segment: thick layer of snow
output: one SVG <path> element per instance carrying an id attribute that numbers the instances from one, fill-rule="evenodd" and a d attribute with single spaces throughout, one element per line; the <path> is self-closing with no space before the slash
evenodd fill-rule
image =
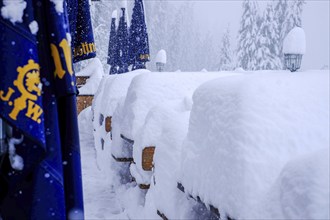
<path id="1" fill-rule="evenodd" d="M 127 10 L 127 0 L 120 0 L 120 8 L 125 8 Z M 125 12 L 127 13 L 127 11 Z M 121 13 L 121 15 L 122 15 L 122 14 Z"/>
<path id="2" fill-rule="evenodd" d="M 267 196 L 265 200 L 266 210 L 272 218 L 279 219 L 329 219 L 329 196 L 329 148 L 325 148 L 318 150 L 314 153 L 302 156 L 288 163 L 283 169 L 279 177 Z"/>
<path id="3" fill-rule="evenodd" d="M 283 53 L 286 54 L 305 54 L 306 48 L 306 40 L 305 33 L 303 29 L 299 27 L 295 27 L 288 33 L 284 40 L 283 45 Z"/>
<path id="4" fill-rule="evenodd" d="M 221 215 L 228 215 L 234 218 L 257 219 L 273 218 L 282 219 L 292 218 L 296 219 L 314 217 L 329 218 L 329 206 L 329 188 L 327 184 L 329 180 L 329 157 L 320 157 L 320 154 L 329 155 L 329 71 L 310 71 L 297 74 L 291 74 L 287 72 L 263 72 L 234 77 L 230 77 L 206 83 L 196 90 L 193 97 L 193 105 L 190 118 L 188 133 L 182 149 L 182 164 L 179 179 L 185 187 L 188 193 L 201 198 L 205 203 L 214 205 L 219 208 Z M 266 196 L 274 192 L 274 199 Z M 325 149 L 320 153 L 312 154 L 320 149 Z M 283 213 L 276 212 L 281 206 Z M 309 163 L 317 158 L 320 160 Z"/>
<path id="5" fill-rule="evenodd" d="M 166 51 L 162 49 L 157 53 L 156 57 L 155 61 L 157 62 L 155 63 L 161 63 L 166 64 L 167 60 Z"/>
<path id="6" fill-rule="evenodd" d="M 17 22 L 21 23 L 23 20 L 22 21 L 24 11 L 27 5 L 27 3 L 23 0 L 15 0 L 17 1 L 9 0 L 3 0 L 3 2 L 4 6 L 1 9 L 1 14 L 4 19 L 8 19 L 9 20 L 13 23 Z"/>
<path id="7" fill-rule="evenodd" d="M 79 137 L 81 142 L 90 146 L 94 146 L 94 142 L 92 120 L 93 117 L 91 107 L 88 107 L 83 110 L 82 110 L 78 116 L 78 121 L 79 133 L 80 133 Z"/>
<path id="8" fill-rule="evenodd" d="M 96 164 L 96 158 L 94 144 L 93 140 L 93 136 L 91 132 L 92 128 L 92 121 L 91 116 L 92 114 L 91 107 L 85 109 L 80 113 L 78 118 L 79 126 L 79 132 L 81 151 L 82 168 L 84 201 L 85 215 L 85 219 L 101 219 L 99 220 L 108 219 L 129 219 L 125 214 L 121 214 L 123 210 L 118 201 L 116 194 L 104 175 L 104 173 L 99 170 Z"/>
<path id="9" fill-rule="evenodd" d="M 119 186 L 114 180 L 118 174 L 112 171 L 101 172 L 85 162 L 82 167 L 90 173 L 83 173 L 89 189 L 86 193 L 86 216 L 93 218 L 106 218 L 157 219 L 157 209 L 171 219 L 194 219 L 195 202 L 176 189 L 176 181 L 182 182 L 187 192 L 202 199 L 207 204 L 211 204 L 220 209 L 221 215 L 236 218 L 265 219 L 329 219 L 329 71 L 313 71 L 294 74 L 283 71 L 244 72 L 245 74 L 211 80 L 210 73 L 199 73 L 209 77 L 208 82 L 199 87 L 192 73 L 186 73 L 166 73 L 162 79 L 158 73 L 137 72 L 105 77 L 95 97 L 92 110 L 95 142 L 98 163 L 102 170 L 112 168 L 115 162 L 111 159 L 111 149 L 120 147 L 114 140 L 121 140 L 120 135 L 122 122 L 128 117 L 126 111 L 128 106 L 133 107 L 134 116 L 141 116 L 138 111 L 143 111 L 144 117 L 134 136 L 133 154 L 135 162 L 131 167 L 131 172 L 139 183 L 151 184 L 149 191 L 140 190 L 134 183 Z M 144 172 L 141 167 L 141 153 L 144 146 L 156 146 L 153 172 Z M 113 118 L 113 141 L 110 140 L 110 133 L 106 133 L 104 127 L 104 118 L 112 114 Z M 92 114 L 88 108 L 79 115 L 80 125 L 87 129 Z M 94 164 L 94 152 L 91 147 L 85 154 Z M 101 149 L 100 138 L 105 138 L 104 150 Z M 127 105 L 128 100 L 136 102 L 132 105 Z M 142 108 L 142 99 L 146 107 Z M 113 89 L 120 93 L 112 93 Z M 99 121 L 101 113 L 103 120 Z M 178 81 L 173 84 L 174 78 Z"/>
<path id="10" fill-rule="evenodd" d="M 154 213 L 158 210 L 166 214 L 167 218 L 174 219 L 190 218 L 191 201 L 186 200 L 186 196 L 176 189 L 178 176 L 177 175 L 180 164 L 181 150 L 182 144 L 188 130 L 189 118 L 192 102 L 191 98 L 193 93 L 198 86 L 207 80 L 234 75 L 230 73 L 217 73 L 182 73 L 178 74 L 172 73 L 153 73 L 141 75 L 134 79 L 128 91 L 125 103 L 134 104 L 131 106 L 124 105 L 121 109 L 134 108 L 129 111 L 132 115 L 139 116 L 142 123 L 134 137 L 133 155 L 134 163 L 130 167 L 130 172 L 138 184 L 151 184 L 151 188 L 146 195 L 145 208 L 146 213 Z M 142 167 L 142 152 L 144 148 L 149 146 L 155 146 L 154 167 L 154 171 L 144 171 Z M 111 149 L 114 154 L 120 153 L 121 148 Z M 145 115 L 139 115 L 144 107 Z M 127 115 L 124 115 L 122 121 L 127 119 Z M 145 215 L 145 217 L 152 218 L 152 216 Z M 135 124 L 130 126 L 139 126 Z M 137 93 L 132 92 L 134 89 Z"/>
<path id="11" fill-rule="evenodd" d="M 94 97 L 93 106 L 92 104 L 93 112 L 93 121 L 95 148 L 96 149 L 99 168 L 104 170 L 106 173 L 109 171 L 109 167 L 111 155 L 110 149 L 112 145 L 111 135 L 115 136 L 114 132 L 108 134 L 105 130 L 105 118 L 109 116 L 113 117 L 112 124 L 114 124 L 115 119 L 113 116 L 116 109 L 120 101 L 125 99 L 127 91 L 132 79 L 136 76 L 143 73 L 148 72 L 147 70 L 137 70 L 125 74 L 109 75 L 104 76 Z M 102 138 L 104 142 L 103 150 L 102 147 Z"/>
<path id="12" fill-rule="evenodd" d="M 88 76 L 91 78 L 87 79 L 87 80 L 85 85 L 80 88 L 79 89 L 79 94 L 82 95 L 94 95 L 96 92 L 99 86 L 101 80 L 104 75 L 103 68 L 101 61 L 97 58 L 93 58 L 92 62 L 89 63 L 84 69 L 77 73 L 75 74 L 78 76 Z"/>
<path id="13" fill-rule="evenodd" d="M 170 219 L 186 219 L 190 217 L 187 214 L 191 206 L 190 202 L 185 198 L 185 195 L 176 189 L 178 174 L 178 170 L 180 166 L 180 161 L 181 149 L 184 138 L 186 136 L 188 129 L 190 110 L 190 106 L 186 104 L 185 100 L 182 101 L 163 104 L 150 110 L 144 125 L 133 149 L 133 153 L 136 164 L 132 164 L 131 167 L 136 167 L 137 171 L 137 174 L 132 173 L 134 177 L 138 174 L 145 179 L 139 180 L 135 180 L 139 183 L 151 184 L 151 187 L 146 198 L 146 207 L 151 206 L 151 202 L 155 207 L 154 213 L 158 210 L 162 213 L 166 213 L 166 216 Z M 154 167 L 153 176 L 148 176 L 146 171 L 143 172 L 141 166 L 141 148 L 136 146 L 148 146 L 153 144 L 156 148 L 154 158 Z"/>
<path id="14" fill-rule="evenodd" d="M 129 88 L 122 112 L 121 114 L 125 116 L 121 124 L 121 133 L 128 138 L 134 140 L 137 132 L 142 126 L 148 113 L 151 108 L 160 104 L 173 101 L 180 101 L 186 97 L 191 97 L 195 89 L 202 83 L 216 78 L 232 75 L 234 73 L 201 73 L 197 72 L 171 73 L 164 73 L 153 72 L 140 75 L 134 78 Z"/>

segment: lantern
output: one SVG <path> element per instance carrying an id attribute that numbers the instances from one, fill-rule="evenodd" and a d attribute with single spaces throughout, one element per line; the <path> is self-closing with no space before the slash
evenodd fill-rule
<path id="1" fill-rule="evenodd" d="M 301 66 L 302 54 L 284 54 L 285 58 L 284 56 L 285 62 L 285 67 L 291 71 L 292 72 L 293 72 L 297 71 L 300 67 Z"/>
<path id="2" fill-rule="evenodd" d="M 284 40 L 283 45 L 283 49 L 285 65 L 286 68 L 293 72 L 297 71 L 300 67 L 301 65 L 302 55 L 305 53 L 306 47 L 305 33 L 303 29 L 299 27 L 294 27 L 288 34 Z"/>
<path id="3" fill-rule="evenodd" d="M 162 72 L 164 71 L 164 67 L 166 63 L 167 58 L 166 55 L 166 51 L 162 49 L 163 50 L 161 50 L 157 53 L 156 60 L 156 67 L 158 72 Z"/>

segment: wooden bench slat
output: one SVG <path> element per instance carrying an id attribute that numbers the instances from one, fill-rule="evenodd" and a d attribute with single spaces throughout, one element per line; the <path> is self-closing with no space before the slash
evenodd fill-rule
<path id="1" fill-rule="evenodd" d="M 115 159 L 115 161 L 120 162 L 134 162 L 133 158 L 118 158 L 116 157 L 112 154 L 113 159 Z"/>

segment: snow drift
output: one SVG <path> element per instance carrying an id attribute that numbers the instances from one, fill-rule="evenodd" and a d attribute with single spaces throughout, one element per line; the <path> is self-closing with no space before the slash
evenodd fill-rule
<path id="1" fill-rule="evenodd" d="M 280 72 L 274 73 L 259 73 L 227 78 L 206 83 L 196 90 L 193 97 L 194 104 L 191 113 L 188 133 L 182 149 L 182 168 L 179 179 L 183 184 L 188 192 L 194 196 L 198 196 L 207 204 L 211 204 L 218 207 L 221 215 L 235 218 L 256 219 L 274 218 L 281 219 L 293 218 L 297 219 L 313 217 L 329 218 L 329 209 L 325 209 L 329 204 L 329 174 L 329 156 L 311 155 L 323 148 L 323 155 L 329 155 L 329 71 L 312 71 L 307 73 L 292 74 Z M 271 200 L 267 195 L 273 192 L 275 194 Z M 304 164 L 315 159 L 321 160 L 308 164 Z M 286 207 L 282 212 L 276 212 L 282 208 Z"/>

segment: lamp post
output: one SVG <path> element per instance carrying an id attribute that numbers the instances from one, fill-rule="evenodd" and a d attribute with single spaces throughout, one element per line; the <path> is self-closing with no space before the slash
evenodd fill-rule
<path id="1" fill-rule="evenodd" d="M 288 33 L 284 40 L 283 45 L 284 58 L 284 62 L 286 69 L 288 69 L 292 72 L 296 71 L 300 68 L 301 64 L 302 56 L 305 52 L 306 48 L 305 33 L 303 29 L 299 27 L 295 27 Z"/>

